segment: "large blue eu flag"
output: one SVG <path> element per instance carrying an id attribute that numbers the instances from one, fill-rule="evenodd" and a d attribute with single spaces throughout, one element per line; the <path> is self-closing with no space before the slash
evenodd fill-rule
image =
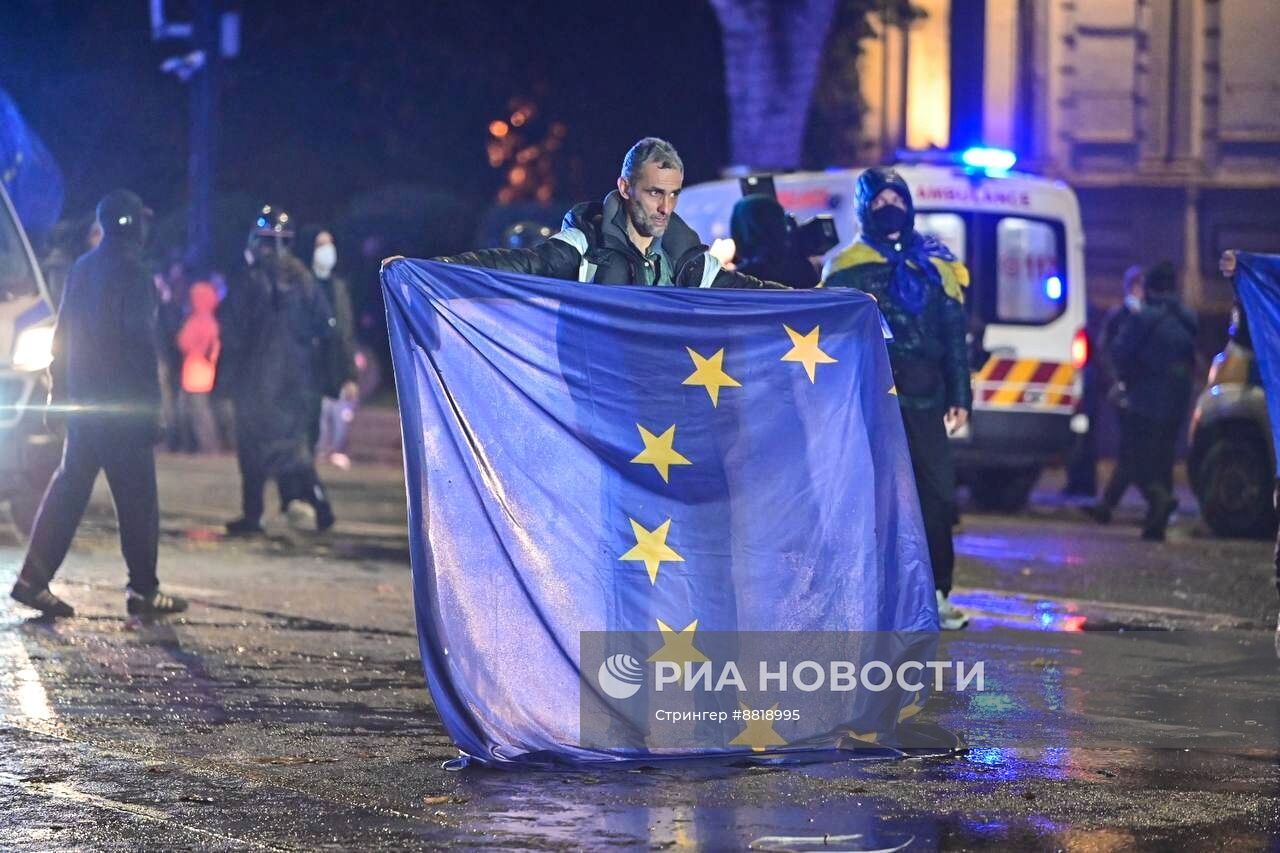
<path id="1" fill-rule="evenodd" d="M 414 593 L 422 655 L 433 700 L 463 754 L 494 764 L 555 760 L 577 763 L 636 757 L 584 744 L 578 721 L 583 632 L 653 632 L 673 648 L 696 654 L 700 636 L 738 632 L 920 632 L 937 638 L 932 574 L 878 310 L 870 298 L 854 290 L 756 291 L 585 285 L 433 262 L 397 260 L 382 273 L 403 429 Z M 711 752 L 779 749 L 786 736 L 758 743 L 739 739 Z"/>
<path id="2" fill-rule="evenodd" d="M 1244 309 L 1245 316 L 1265 391 L 1275 447 L 1280 448 L 1280 256 L 1240 252 L 1237 255 L 1237 292 Z M 1280 454 L 1277 454 L 1277 476 L 1280 476 Z"/>

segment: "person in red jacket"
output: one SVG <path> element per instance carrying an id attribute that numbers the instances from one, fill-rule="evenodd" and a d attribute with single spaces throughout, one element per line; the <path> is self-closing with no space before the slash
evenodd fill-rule
<path id="1" fill-rule="evenodd" d="M 198 452 L 216 452 L 220 446 L 217 429 L 209 397 L 214 385 L 217 362 L 221 347 L 219 326 L 215 313 L 218 303 L 218 295 L 212 285 L 204 281 L 193 284 L 189 291 L 189 313 L 177 336 L 177 347 L 182 356 L 180 415 L 183 422 L 190 424 Z"/>

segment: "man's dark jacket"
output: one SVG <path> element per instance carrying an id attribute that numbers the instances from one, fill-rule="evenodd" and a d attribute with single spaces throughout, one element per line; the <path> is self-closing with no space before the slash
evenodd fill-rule
<path id="1" fill-rule="evenodd" d="M 238 422 L 260 442 L 285 444 L 291 448 L 306 438 L 313 407 L 317 347 L 324 347 L 336 333 L 336 324 L 323 292 L 310 273 L 291 255 L 282 260 L 254 264 L 235 282 L 218 309 L 221 344 L 215 390 L 234 399 Z"/>
<path id="2" fill-rule="evenodd" d="M 487 249 L 436 259 L 447 262 L 553 278 L 607 284 L 642 284 L 646 279 L 643 270 L 645 258 L 626 235 L 626 209 L 617 191 L 610 193 L 602 203 L 592 202 L 576 205 L 565 215 L 561 231 L 536 247 L 525 249 Z M 672 261 L 674 285 L 682 287 L 783 288 L 780 284 L 722 269 L 695 232 L 672 212 L 667 229 L 661 238 L 662 249 Z"/>
<path id="3" fill-rule="evenodd" d="M 1187 414 L 1191 398 L 1197 324 L 1195 314 L 1171 295 L 1148 294 L 1141 311 L 1129 315 L 1122 324 L 1111 346 L 1113 360 L 1120 377 L 1126 384 L 1129 411 L 1158 421 L 1181 421 Z"/>
<path id="4" fill-rule="evenodd" d="M 77 260 L 68 274 L 55 331 L 51 371 L 54 403 L 77 406 L 77 416 L 69 423 L 109 423 L 155 430 L 158 424 L 160 393 L 155 335 L 157 308 L 155 287 L 142 258 L 142 241 L 129 234 L 109 233 L 97 247 Z"/>
<path id="5" fill-rule="evenodd" d="M 355 336 L 355 325 L 349 287 L 345 279 L 334 275 L 324 278 L 316 277 L 316 282 L 321 289 L 335 321 L 334 334 L 316 350 L 316 363 L 314 367 L 316 388 L 323 396 L 337 397 L 344 383 L 357 381 L 355 358 L 356 349 Z"/>

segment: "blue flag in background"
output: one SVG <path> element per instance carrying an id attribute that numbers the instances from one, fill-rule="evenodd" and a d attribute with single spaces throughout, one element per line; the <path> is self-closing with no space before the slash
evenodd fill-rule
<path id="1" fill-rule="evenodd" d="M 1273 446 L 1280 449 L 1280 256 L 1237 252 L 1236 288 L 1243 306 L 1250 337 L 1258 363 L 1266 396 L 1273 436 Z M 1280 454 L 1278 454 L 1277 476 L 1280 476 Z"/>
<path id="2" fill-rule="evenodd" d="M 852 290 L 778 292 L 583 285 L 433 262 L 399 260 L 386 267 L 383 278 L 404 441 L 414 593 L 423 661 L 433 701 L 463 753 L 492 764 L 550 757 L 574 763 L 616 759 L 579 742 L 579 636 L 584 631 L 653 631 L 694 641 L 703 631 L 937 632 L 933 583 L 908 454 L 877 309 L 871 298 Z"/>

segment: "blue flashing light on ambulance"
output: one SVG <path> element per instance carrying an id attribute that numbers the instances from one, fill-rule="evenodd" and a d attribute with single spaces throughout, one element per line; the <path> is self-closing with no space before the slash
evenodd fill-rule
<path id="1" fill-rule="evenodd" d="M 939 238 L 971 269 L 966 302 L 970 320 L 974 408 L 969 426 L 952 438 L 959 476 L 980 508 L 1010 512 L 1023 507 L 1044 466 L 1068 453 L 1078 435 L 1089 429 L 1088 417 L 1079 411 L 1083 393 L 1083 369 L 1088 360 L 1083 230 L 1078 199 L 1066 183 L 1013 170 L 1017 160 L 1011 152 L 975 147 L 963 152 L 903 152 L 895 167 L 911 187 L 916 211 L 916 230 Z M 827 260 L 858 235 L 853 189 L 861 169 L 833 169 L 773 175 L 777 198 L 800 221 L 825 213 L 833 218 L 842 244 L 827 255 Z M 686 187 L 680 199 L 679 215 L 705 239 L 728 238 L 730 213 L 742 192 L 735 177 Z"/>

